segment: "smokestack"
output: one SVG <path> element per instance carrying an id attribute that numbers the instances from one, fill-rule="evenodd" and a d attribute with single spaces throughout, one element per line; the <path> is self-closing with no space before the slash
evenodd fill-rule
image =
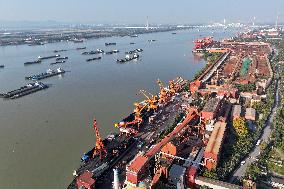
<path id="1" fill-rule="evenodd" d="M 119 183 L 118 170 L 117 169 L 113 169 L 114 174 L 113 189 L 121 189 L 119 187 Z"/>

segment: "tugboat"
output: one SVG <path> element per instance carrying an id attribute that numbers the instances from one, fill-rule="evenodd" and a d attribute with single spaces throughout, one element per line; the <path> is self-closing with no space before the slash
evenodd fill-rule
<path id="1" fill-rule="evenodd" d="M 49 69 L 44 73 L 39 74 L 31 76 L 25 77 L 25 79 L 30 80 L 40 80 L 50 77 L 58 75 L 65 73 L 65 71 L 63 69 L 59 68 L 55 71 L 50 69 Z"/>
<path id="2" fill-rule="evenodd" d="M 118 53 L 119 51 L 120 50 L 115 50 L 117 49 L 111 51 L 114 53 Z"/>
<path id="3" fill-rule="evenodd" d="M 0 65 L 0 68 L 4 68 L 5 66 L 4 65 Z"/>

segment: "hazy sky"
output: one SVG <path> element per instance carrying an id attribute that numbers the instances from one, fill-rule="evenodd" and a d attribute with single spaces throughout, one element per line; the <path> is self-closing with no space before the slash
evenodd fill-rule
<path id="1" fill-rule="evenodd" d="M 284 23 L 284 0 L 194 0 L 119 0 L 0 0 L 0 20 L 17 21 L 22 20 L 37 21 L 53 20 L 71 22 L 96 23 L 134 23 L 141 24 L 146 22 L 146 16 L 149 16 L 149 23 L 194 23 L 220 21 L 226 18 L 227 21 L 239 21 L 248 22 L 255 16 L 257 22 L 275 22 L 277 12 L 279 12 L 279 21 Z"/>

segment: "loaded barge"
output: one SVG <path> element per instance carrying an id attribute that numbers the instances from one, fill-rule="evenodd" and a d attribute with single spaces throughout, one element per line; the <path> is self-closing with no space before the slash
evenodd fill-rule
<path id="1" fill-rule="evenodd" d="M 25 62 L 24 65 L 38 64 L 41 63 L 41 60 L 35 60 L 37 61 L 33 61 Z"/>
<path id="2" fill-rule="evenodd" d="M 143 49 L 137 48 L 139 49 L 133 49 L 135 50 L 125 52 L 125 54 L 131 54 L 141 52 L 143 52 Z"/>
<path id="3" fill-rule="evenodd" d="M 40 80 L 50 77 L 58 75 L 65 73 L 65 71 L 63 69 L 59 68 L 57 70 L 53 70 L 49 69 L 44 73 L 39 74 L 31 76 L 25 77 L 25 79 L 30 80 Z"/>
<path id="4" fill-rule="evenodd" d="M 64 60 L 68 59 L 68 57 L 59 57 L 55 59 L 57 60 L 55 61 Z"/>
<path id="5" fill-rule="evenodd" d="M 136 53 L 132 54 L 127 54 L 125 58 L 121 59 L 117 59 L 118 64 L 119 63 L 123 63 L 126 62 L 136 59 L 140 58 L 138 57 L 140 56 Z"/>
<path id="6" fill-rule="evenodd" d="M 60 61 L 57 61 L 49 64 L 51 65 L 63 63 L 67 62 L 64 60 Z"/>
<path id="7" fill-rule="evenodd" d="M 40 82 L 36 82 L 34 83 L 30 83 L 18 89 L 4 93 L 0 94 L 1 99 L 2 98 L 9 99 L 13 99 L 28 95 L 29 94 L 34 93 L 41 90 L 48 88 L 49 86 Z"/>
<path id="8" fill-rule="evenodd" d="M 96 60 L 100 60 L 102 58 L 100 57 L 94 57 L 96 58 L 91 58 L 86 60 L 87 62 Z"/>
<path id="9" fill-rule="evenodd" d="M 103 53 L 105 52 L 101 49 L 98 49 L 94 51 L 88 51 L 90 52 L 85 51 L 87 52 L 82 52 L 82 55 L 86 55 L 99 54 Z"/>
<path id="10" fill-rule="evenodd" d="M 118 50 L 114 50 L 110 51 L 104 53 L 107 55 L 114 54 L 114 53 L 118 53 L 120 51 Z"/>
<path id="11" fill-rule="evenodd" d="M 83 50 L 87 48 L 85 47 L 80 47 L 76 48 L 76 50 Z"/>

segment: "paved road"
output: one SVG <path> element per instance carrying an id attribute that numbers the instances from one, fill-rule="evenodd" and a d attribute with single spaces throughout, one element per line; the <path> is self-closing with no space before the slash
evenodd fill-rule
<path id="1" fill-rule="evenodd" d="M 260 138 L 260 140 L 267 142 L 269 141 L 269 139 L 271 132 L 271 124 L 273 120 L 273 118 L 275 114 L 280 101 L 279 96 L 279 88 L 278 88 L 280 80 L 278 80 L 276 84 L 276 88 L 275 99 L 273 107 L 271 110 L 269 117 L 265 124 L 267 124 L 266 125 Z M 240 166 L 234 173 L 232 177 L 231 176 L 230 181 L 232 184 L 235 180 L 235 179 L 243 177 L 248 166 L 255 161 L 256 161 L 257 156 L 260 154 L 260 146 L 255 146 L 255 147 L 251 153 L 249 154 L 245 160 L 245 164 Z"/>

